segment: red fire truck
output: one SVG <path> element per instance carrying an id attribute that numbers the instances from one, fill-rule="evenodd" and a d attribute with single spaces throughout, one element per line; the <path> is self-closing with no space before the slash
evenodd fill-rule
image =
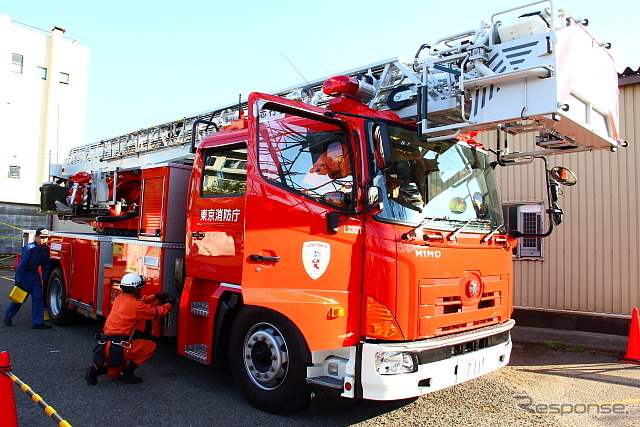
<path id="1" fill-rule="evenodd" d="M 72 149 L 64 164 L 51 166 L 52 181 L 42 186 L 42 210 L 63 219 L 91 225 L 93 232 L 52 231 L 51 268 L 46 299 L 53 324 L 70 324 L 78 314 L 96 318 L 108 316 L 121 277 L 131 271 L 146 277 L 145 293 L 169 292 L 179 300 L 179 308 L 157 323 L 139 327 L 156 336 L 177 336 L 178 353 L 205 364 L 228 363 L 241 392 L 252 405 L 277 414 L 305 407 L 314 393 L 334 393 L 342 397 L 387 400 L 415 397 L 459 383 L 498 369 L 509 362 L 512 303 L 512 251 L 519 236 L 545 237 L 561 221 L 557 185 L 575 183 L 575 176 L 563 167 L 548 167 L 547 155 L 616 148 L 622 144 L 618 135 L 617 77 L 611 56 L 578 21 L 543 2 L 498 13 L 478 28 L 440 39 L 432 45 L 422 45 L 413 60 L 391 59 L 272 94 L 252 93 L 245 102 Z M 546 168 L 548 231 L 530 234 L 506 229 L 493 169 L 537 160 Z M 537 134 L 527 149 L 513 148 L 507 135 Z M 496 145 L 476 142 L 474 133 L 496 130 Z"/>

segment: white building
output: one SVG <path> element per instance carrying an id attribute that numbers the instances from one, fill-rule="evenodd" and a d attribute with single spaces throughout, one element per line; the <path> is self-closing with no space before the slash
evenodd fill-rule
<path id="1" fill-rule="evenodd" d="M 0 222 L 21 228 L 43 223 L 44 217 L 37 217 L 32 221 L 26 217 L 36 215 L 40 200 L 39 186 L 49 179 L 49 163 L 62 163 L 70 147 L 85 144 L 84 137 L 89 61 L 89 49 L 64 36 L 65 30 L 57 27 L 49 31 L 39 29 L 13 21 L 8 16 L 0 15 L 0 106 L 0 189 Z M 3 248 L 7 243 L 7 239 L 0 239 L 0 253 L 11 253 L 16 251 Z M 15 230 L 11 228 L 1 228 L 0 236 L 13 235 Z"/>

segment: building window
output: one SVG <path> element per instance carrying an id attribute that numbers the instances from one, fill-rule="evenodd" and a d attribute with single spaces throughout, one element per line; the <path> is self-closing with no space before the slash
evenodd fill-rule
<path id="1" fill-rule="evenodd" d="M 60 75 L 60 83 L 67 84 L 69 84 L 69 75 L 70 74 L 61 72 Z"/>
<path id="2" fill-rule="evenodd" d="M 22 74 L 23 68 L 23 61 L 24 59 L 22 55 L 17 54 L 13 53 L 12 56 L 12 71 L 16 73 Z"/>
<path id="3" fill-rule="evenodd" d="M 18 166 L 9 166 L 9 175 L 7 175 L 11 178 L 14 178 L 19 179 L 20 177 L 20 167 Z"/>
<path id="4" fill-rule="evenodd" d="M 44 80 L 48 79 L 47 78 L 47 68 L 41 67 L 37 67 L 38 69 L 38 77 L 39 77 Z"/>
<path id="5" fill-rule="evenodd" d="M 508 230 L 517 230 L 523 233 L 532 234 L 543 234 L 543 218 L 544 204 L 531 204 L 505 203 L 503 206 L 503 213 L 506 225 Z M 518 239 L 518 244 L 514 252 L 515 259 L 543 259 L 543 239 L 536 237 L 522 237 Z"/>

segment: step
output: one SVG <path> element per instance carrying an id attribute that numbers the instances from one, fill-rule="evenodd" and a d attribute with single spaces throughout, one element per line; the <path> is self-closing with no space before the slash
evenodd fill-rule
<path id="1" fill-rule="evenodd" d="M 207 344 L 191 344 L 185 346 L 185 356 L 189 358 L 197 361 L 201 363 L 206 364 L 207 360 Z"/>
<path id="2" fill-rule="evenodd" d="M 329 376 L 318 376 L 320 377 L 307 378 L 307 383 L 310 384 L 342 390 L 343 386 L 343 381 L 342 379 Z"/>
<path id="3" fill-rule="evenodd" d="M 207 302 L 191 302 L 191 313 L 200 316 L 204 317 L 208 317 L 209 313 L 209 303 Z"/>

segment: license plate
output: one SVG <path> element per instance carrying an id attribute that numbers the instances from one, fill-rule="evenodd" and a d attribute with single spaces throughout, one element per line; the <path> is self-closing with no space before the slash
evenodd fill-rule
<path id="1" fill-rule="evenodd" d="M 456 376 L 456 382 L 463 382 L 470 379 L 480 376 L 483 372 L 484 365 L 485 361 L 483 356 L 461 356 L 458 362 Z"/>

